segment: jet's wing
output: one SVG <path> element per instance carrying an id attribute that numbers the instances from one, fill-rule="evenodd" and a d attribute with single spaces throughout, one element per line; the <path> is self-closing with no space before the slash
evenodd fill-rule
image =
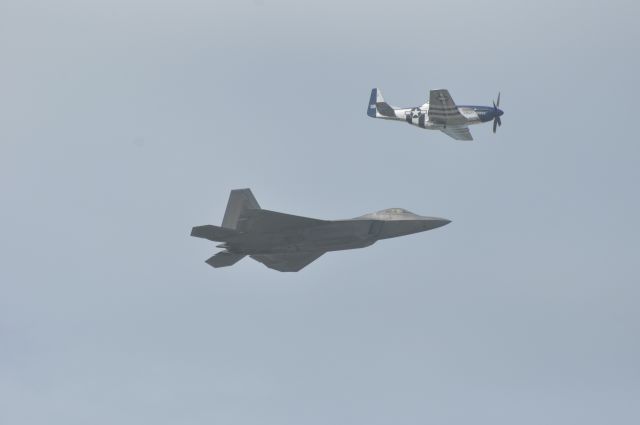
<path id="1" fill-rule="evenodd" d="M 431 90 L 430 93 L 428 116 L 430 121 L 447 125 L 458 125 L 466 123 L 466 119 L 459 111 L 455 103 L 446 89 L 441 89 L 437 90 Z"/>
<path id="2" fill-rule="evenodd" d="M 462 140 L 469 141 L 474 140 L 467 126 L 460 126 L 458 127 L 448 127 L 441 129 L 442 132 L 453 138 L 457 140 Z"/>
<path id="3" fill-rule="evenodd" d="M 269 268 L 283 272 L 297 272 L 319 258 L 324 252 L 299 252 L 295 253 L 273 254 L 250 255 L 252 259 L 262 263 Z"/>
<path id="4" fill-rule="evenodd" d="M 238 230 L 245 232 L 279 232 L 307 227 L 311 227 L 321 225 L 326 223 L 326 221 L 287 214 L 261 209 L 250 209 L 244 211 L 241 215 L 238 224 Z"/>

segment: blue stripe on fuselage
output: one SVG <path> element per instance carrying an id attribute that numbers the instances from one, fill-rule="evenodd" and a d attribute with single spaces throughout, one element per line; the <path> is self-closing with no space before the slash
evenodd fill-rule
<path id="1" fill-rule="evenodd" d="M 462 105 L 461 105 L 459 105 L 458 108 L 468 108 L 474 110 L 478 116 L 481 122 L 487 122 L 493 120 L 495 116 L 495 111 L 493 107 L 487 106 Z"/>

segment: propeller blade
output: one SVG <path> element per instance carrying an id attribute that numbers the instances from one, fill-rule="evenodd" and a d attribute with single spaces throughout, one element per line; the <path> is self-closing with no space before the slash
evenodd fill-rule
<path id="1" fill-rule="evenodd" d="M 496 118 L 498 126 L 501 126 L 501 118 L 499 117 Z"/>
<path id="2" fill-rule="evenodd" d="M 496 101 L 495 106 L 499 107 L 500 103 L 500 92 L 498 93 L 497 102 Z"/>
<path id="3" fill-rule="evenodd" d="M 498 125 L 498 119 L 496 119 L 498 118 L 494 119 L 493 124 L 493 133 L 496 133 L 497 123 Z"/>

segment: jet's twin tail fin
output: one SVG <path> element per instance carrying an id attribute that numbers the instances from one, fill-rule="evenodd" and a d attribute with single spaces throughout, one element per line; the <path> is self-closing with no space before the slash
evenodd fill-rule
<path id="1" fill-rule="evenodd" d="M 261 209 L 250 189 L 237 189 L 231 191 L 225 213 L 222 224 L 222 227 L 229 229 L 237 229 L 240 217 L 244 211 L 254 209 Z"/>
<path id="2" fill-rule="evenodd" d="M 373 118 L 396 118 L 394 108 L 387 103 L 385 101 L 380 90 L 374 87 L 371 92 L 370 99 L 367 111 L 367 115 Z"/>
<path id="3" fill-rule="evenodd" d="M 222 224 L 222 226 L 207 225 L 192 227 L 191 236 L 202 238 L 218 242 L 229 242 L 238 236 L 242 230 L 239 226 L 242 215 L 251 210 L 259 210 L 260 206 L 252 193 L 250 189 L 239 189 L 231 191 Z M 218 253 L 206 260 L 206 263 L 216 268 L 230 266 L 236 263 L 246 256 L 243 254 L 236 253 L 225 250 Z M 220 247 L 226 247 L 225 243 Z"/>

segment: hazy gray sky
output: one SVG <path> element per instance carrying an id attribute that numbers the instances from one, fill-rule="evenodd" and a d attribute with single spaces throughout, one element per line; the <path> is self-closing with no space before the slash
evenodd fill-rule
<path id="1" fill-rule="evenodd" d="M 0 424 L 234 424 L 245 425 L 408 424 L 640 424 L 640 397 L 639 149 L 637 128 L 640 64 L 638 52 L 640 6 L 632 1 L 299 2 L 295 1 L 62 1 L 6 0 L 0 1 L 0 227 Z M 250 187 L 264 208 L 328 219 L 347 218 L 389 207 L 403 207 L 419 214 L 447 217 L 454 223 L 435 231 L 381 242 L 367 249 L 327 254 L 298 274 L 281 274 L 247 259 L 228 269 L 213 270 L 203 262 L 217 250 L 212 243 L 188 237 L 192 225 L 221 223 L 229 189 Z M 423 104 L 431 88 L 448 88 L 458 104 L 489 104 L 502 90 L 503 127 L 493 136 L 490 125 L 473 127 L 474 143 L 457 142 L 439 133 L 366 117 L 369 90 L 377 85 L 393 106 Z"/>

